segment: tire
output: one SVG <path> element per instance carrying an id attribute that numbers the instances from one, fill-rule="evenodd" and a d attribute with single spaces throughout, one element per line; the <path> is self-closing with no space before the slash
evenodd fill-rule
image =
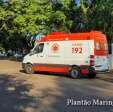
<path id="1" fill-rule="evenodd" d="M 24 68 L 25 72 L 28 74 L 33 74 L 34 72 L 32 65 L 33 64 L 26 64 Z"/>
<path id="2" fill-rule="evenodd" d="M 74 79 L 80 78 L 80 71 L 79 67 L 75 66 L 74 68 L 73 66 L 70 72 L 70 76 Z"/>
<path id="3" fill-rule="evenodd" d="M 96 70 L 92 67 L 90 67 L 89 70 L 88 78 L 96 78 L 96 73 L 94 71 Z"/>

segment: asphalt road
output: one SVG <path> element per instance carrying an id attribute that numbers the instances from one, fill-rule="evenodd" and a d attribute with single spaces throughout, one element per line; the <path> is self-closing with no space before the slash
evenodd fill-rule
<path id="1" fill-rule="evenodd" d="M 78 79 L 72 79 L 69 77 L 61 75 L 42 73 L 37 73 L 32 75 L 26 74 L 22 71 L 21 64 L 20 62 L 5 60 L 0 60 L 0 112 L 113 112 L 113 73 L 108 73 L 98 74 L 96 79 L 91 79 L 84 78 Z"/>

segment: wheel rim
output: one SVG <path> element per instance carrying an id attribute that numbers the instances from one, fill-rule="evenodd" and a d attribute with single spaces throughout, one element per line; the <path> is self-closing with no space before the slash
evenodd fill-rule
<path id="1" fill-rule="evenodd" d="M 32 66 L 31 65 L 27 65 L 26 71 L 29 73 L 32 73 Z"/>
<path id="2" fill-rule="evenodd" d="M 72 77 L 76 78 L 78 75 L 78 71 L 76 70 L 72 70 L 71 73 Z"/>

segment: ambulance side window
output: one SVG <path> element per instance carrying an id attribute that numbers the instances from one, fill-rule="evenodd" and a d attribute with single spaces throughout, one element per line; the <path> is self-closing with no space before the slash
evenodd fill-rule
<path id="1" fill-rule="evenodd" d="M 35 53 L 39 53 L 43 52 L 44 44 L 45 43 L 41 43 L 35 47 L 34 50 Z"/>
<path id="2" fill-rule="evenodd" d="M 45 43 L 40 43 L 42 44 L 39 44 L 38 48 L 38 52 L 36 53 L 40 53 L 43 52 L 44 44 Z"/>

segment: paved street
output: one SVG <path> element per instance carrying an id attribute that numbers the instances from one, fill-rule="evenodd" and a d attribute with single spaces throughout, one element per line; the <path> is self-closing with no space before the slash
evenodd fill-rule
<path id="1" fill-rule="evenodd" d="M 105 101 L 105 100 L 109 101 L 113 99 L 113 75 L 112 71 L 111 73 L 98 74 L 96 79 L 89 79 L 85 78 L 77 79 L 71 79 L 70 77 L 52 74 L 42 73 L 37 73 L 32 75 L 26 74 L 22 71 L 21 64 L 22 63 L 14 61 L 6 60 L 0 60 L 0 112 L 113 112 L 113 105 L 108 105 L 102 106 L 104 105 L 99 105 L 99 106 L 91 104 L 92 105 L 72 105 L 72 103 L 68 104 L 69 99 L 72 99 L 76 101 L 81 101 L 83 100 L 88 102 L 95 100 L 100 100 Z"/>

